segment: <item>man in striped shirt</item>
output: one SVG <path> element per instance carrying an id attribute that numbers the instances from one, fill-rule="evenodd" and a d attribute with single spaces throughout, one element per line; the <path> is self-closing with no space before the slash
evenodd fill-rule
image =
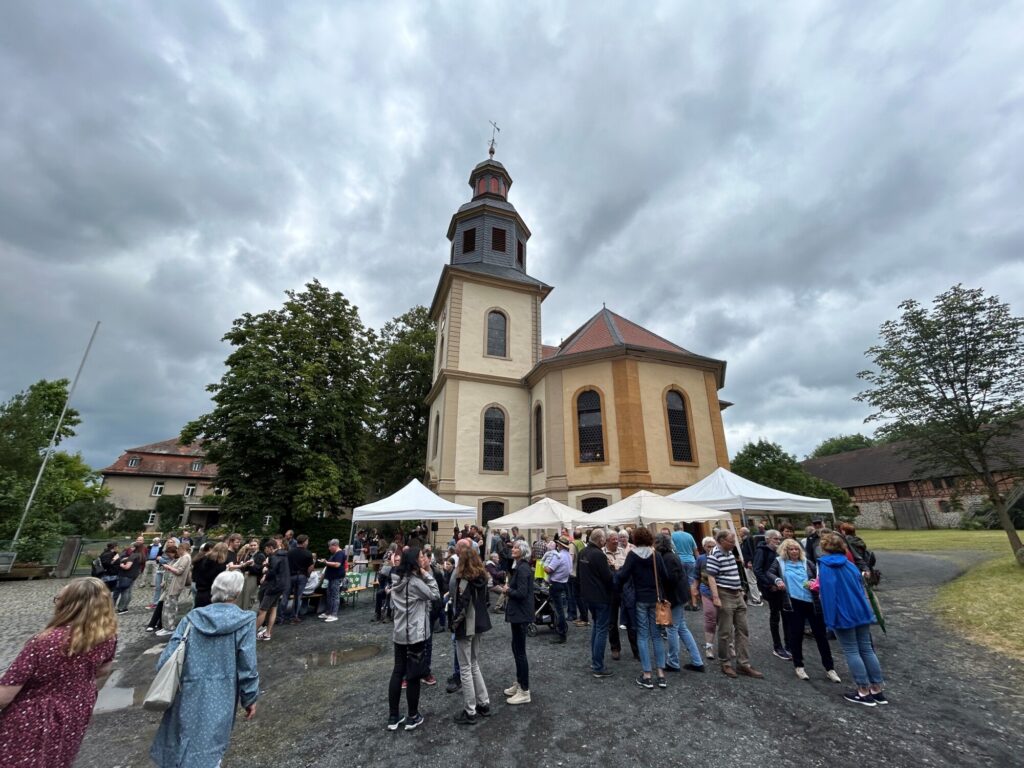
<path id="1" fill-rule="evenodd" d="M 734 553 L 736 542 L 735 534 L 729 530 L 722 530 L 716 536 L 716 546 L 709 556 L 705 568 L 714 605 L 718 608 L 718 656 L 721 662 L 723 674 L 731 678 L 736 678 L 738 673 L 754 678 L 762 678 L 763 674 L 750 665 L 748 650 L 748 628 L 745 602 L 738 563 Z M 729 643 L 735 630 L 736 669 L 732 666 L 729 651 Z"/>

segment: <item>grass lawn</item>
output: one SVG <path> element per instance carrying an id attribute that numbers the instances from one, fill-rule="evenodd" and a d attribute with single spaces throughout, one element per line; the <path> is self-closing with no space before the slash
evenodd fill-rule
<path id="1" fill-rule="evenodd" d="M 1009 552 L 1009 546 L 1005 531 L 928 530 L 924 531 L 858 531 L 871 549 L 934 552 L 970 550 L 988 552 L 997 555 L 974 567 L 962 576 L 940 588 L 936 601 L 938 612 L 969 638 L 994 650 L 1024 659 L 1024 575 L 1024 571 Z"/>

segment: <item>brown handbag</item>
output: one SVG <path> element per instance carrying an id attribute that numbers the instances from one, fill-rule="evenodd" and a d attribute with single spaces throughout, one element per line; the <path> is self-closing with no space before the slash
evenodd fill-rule
<path id="1" fill-rule="evenodd" d="M 656 565 L 657 552 L 652 550 L 652 567 L 654 570 L 654 574 L 656 589 L 656 599 L 655 624 L 660 627 L 668 627 L 673 626 L 672 612 L 671 603 L 667 600 L 662 599 L 660 592 L 660 588 Z"/>

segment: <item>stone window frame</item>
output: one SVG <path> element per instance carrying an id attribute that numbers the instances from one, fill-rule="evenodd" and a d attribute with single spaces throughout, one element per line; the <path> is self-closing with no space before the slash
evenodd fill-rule
<path id="1" fill-rule="evenodd" d="M 488 307 L 484 312 L 483 356 L 487 358 L 503 360 L 512 360 L 511 353 L 511 319 L 507 310 L 497 306 Z M 497 355 L 489 353 L 489 321 L 492 313 L 496 313 L 502 315 L 505 319 L 505 355 Z"/>
<path id="2" fill-rule="evenodd" d="M 675 466 L 692 467 L 699 466 L 699 457 L 695 437 L 694 423 L 692 415 L 693 412 L 689 395 L 681 385 L 671 384 L 664 388 L 661 398 L 661 408 L 663 416 L 668 457 L 670 465 Z M 687 432 L 690 445 L 691 461 L 679 461 L 674 458 L 674 454 L 668 412 L 668 396 L 670 392 L 675 392 L 682 397 L 687 423 Z"/>
<path id="3" fill-rule="evenodd" d="M 484 406 L 480 412 L 479 445 L 479 460 L 478 465 L 480 474 L 495 475 L 509 475 L 509 443 L 510 415 L 508 409 L 500 403 L 492 402 Z M 492 408 L 498 408 L 504 414 L 503 470 L 490 470 L 484 468 L 484 440 L 486 412 Z"/>
<path id="4" fill-rule="evenodd" d="M 606 398 L 602 389 L 596 385 L 588 384 L 576 390 L 571 399 L 572 408 L 573 430 L 574 460 L 576 467 L 592 467 L 607 466 L 609 462 L 609 449 Z M 604 457 L 603 461 L 591 461 L 585 462 L 581 461 L 579 439 L 579 416 L 578 399 L 581 394 L 592 389 L 598 394 L 600 402 L 602 436 Z"/>
<path id="5" fill-rule="evenodd" d="M 611 505 L 613 503 L 611 494 L 601 493 L 595 493 L 591 492 L 577 498 L 577 507 L 582 513 L 583 509 L 583 502 L 592 499 L 603 499 L 606 503 L 606 507 Z"/>
<path id="6" fill-rule="evenodd" d="M 509 504 L 509 499 L 502 497 L 483 497 L 478 500 L 478 516 L 479 524 L 482 526 L 486 525 L 484 518 L 484 505 L 491 503 L 498 503 L 502 505 L 502 513 L 499 517 L 508 514 Z"/>

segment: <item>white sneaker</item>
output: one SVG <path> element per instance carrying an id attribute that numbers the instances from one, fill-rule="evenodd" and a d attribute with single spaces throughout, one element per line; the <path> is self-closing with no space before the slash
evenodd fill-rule
<path id="1" fill-rule="evenodd" d="M 330 616 L 325 617 L 324 621 L 327 622 L 334 622 L 338 621 L 338 617 L 336 616 L 332 616 L 328 615 Z"/>
<path id="2" fill-rule="evenodd" d="M 837 683 L 841 683 L 842 681 L 840 677 L 834 669 L 832 670 L 826 670 L 826 677 L 831 681 Z"/>
<path id="3" fill-rule="evenodd" d="M 518 690 L 512 697 L 508 698 L 506 703 L 510 705 L 526 704 L 531 702 L 531 695 L 530 691 Z"/>
<path id="4" fill-rule="evenodd" d="M 795 670 L 796 676 L 801 680 L 809 680 L 809 676 L 805 671 L 804 667 L 796 667 Z"/>
<path id="5" fill-rule="evenodd" d="M 317 618 L 321 619 L 325 619 L 330 614 L 325 613 L 321 613 L 319 614 L 318 614 Z"/>
<path id="6" fill-rule="evenodd" d="M 517 680 L 511 687 L 504 690 L 504 695 L 507 697 L 511 697 L 515 695 L 519 690 L 519 685 Z"/>
<path id="7" fill-rule="evenodd" d="M 172 635 L 173 633 L 172 631 L 165 629 L 161 629 L 154 632 L 155 636 L 160 637 L 164 637 Z"/>
<path id="8" fill-rule="evenodd" d="M 715 654 L 712 644 L 705 644 L 705 654 L 707 658 L 711 660 L 715 659 Z"/>

